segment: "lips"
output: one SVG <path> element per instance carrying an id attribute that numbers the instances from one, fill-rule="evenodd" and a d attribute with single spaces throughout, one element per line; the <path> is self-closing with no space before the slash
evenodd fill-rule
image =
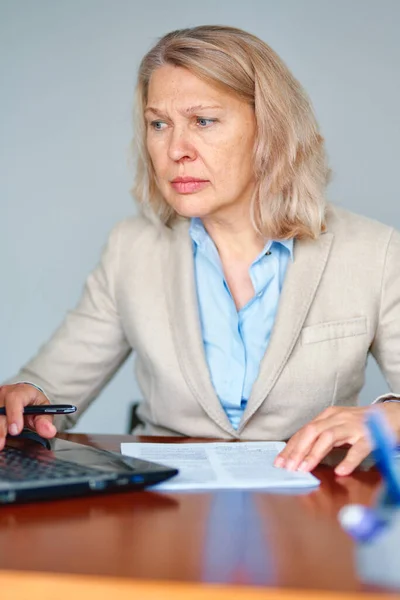
<path id="1" fill-rule="evenodd" d="M 178 177 L 172 180 L 172 183 L 184 183 L 197 182 L 201 182 L 208 181 L 203 179 L 190 176 L 187 176 L 183 177 Z"/>
<path id="2" fill-rule="evenodd" d="M 209 184 L 209 181 L 187 176 L 188 177 L 178 177 L 171 181 L 172 186 L 178 193 L 183 194 L 187 194 L 196 192 L 201 190 Z"/>

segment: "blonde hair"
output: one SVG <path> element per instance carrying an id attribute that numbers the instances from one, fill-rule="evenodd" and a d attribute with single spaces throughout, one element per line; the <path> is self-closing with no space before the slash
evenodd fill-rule
<path id="1" fill-rule="evenodd" d="M 135 95 L 135 111 L 136 178 L 131 192 L 141 205 L 147 207 L 166 225 L 171 225 L 177 216 L 173 208 L 165 201 L 157 187 L 154 170 L 146 146 L 146 130 L 144 115 L 150 78 L 155 69 L 167 64 L 186 68 L 193 74 L 212 85 L 222 86 L 254 107 L 257 130 L 254 152 L 255 190 L 251 203 L 251 216 L 254 227 L 261 234 L 269 239 L 302 238 L 316 239 L 325 228 L 325 189 L 329 179 L 329 172 L 322 138 L 309 100 L 304 90 L 275 52 L 262 40 L 240 29 L 222 26 L 200 26 L 193 28 L 176 30 L 162 37 L 141 61 Z"/>

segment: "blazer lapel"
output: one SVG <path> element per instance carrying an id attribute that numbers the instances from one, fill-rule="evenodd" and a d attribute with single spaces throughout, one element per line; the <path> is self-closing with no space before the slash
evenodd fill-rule
<path id="1" fill-rule="evenodd" d="M 229 420 L 216 394 L 210 377 L 205 355 L 199 316 L 195 279 L 192 243 L 189 232 L 189 221 L 180 221 L 171 229 L 167 229 L 166 246 L 163 255 L 164 264 L 163 269 L 165 280 L 165 287 L 170 325 L 178 358 L 182 373 L 193 395 L 211 419 L 233 437 L 239 437 Z"/>
<path id="2" fill-rule="evenodd" d="M 265 400 L 275 384 L 288 360 L 299 335 L 316 292 L 327 262 L 334 234 L 328 232 L 321 235 L 317 241 L 295 241 L 294 248 L 294 261 L 289 264 L 279 303 L 278 310 L 269 345 L 260 365 L 260 369 L 238 429 L 239 434 L 259 407 Z"/>

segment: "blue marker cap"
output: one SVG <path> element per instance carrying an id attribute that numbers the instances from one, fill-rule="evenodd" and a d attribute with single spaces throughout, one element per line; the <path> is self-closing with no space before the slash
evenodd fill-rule
<path id="1" fill-rule="evenodd" d="M 368 541 L 375 537 L 378 532 L 384 528 L 386 521 L 376 510 L 360 504 L 350 504 L 343 507 L 338 514 L 338 519 L 343 529 L 352 537 L 357 541 L 364 542 Z"/>

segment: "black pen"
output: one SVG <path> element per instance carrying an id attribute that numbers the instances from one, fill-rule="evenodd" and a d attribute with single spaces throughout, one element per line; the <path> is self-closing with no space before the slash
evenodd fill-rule
<path id="1" fill-rule="evenodd" d="M 29 405 L 24 407 L 23 415 L 34 415 L 51 414 L 53 415 L 68 414 L 76 412 L 77 407 L 73 405 L 60 404 L 56 405 Z M 6 415 L 5 407 L 0 407 L 0 415 Z"/>

